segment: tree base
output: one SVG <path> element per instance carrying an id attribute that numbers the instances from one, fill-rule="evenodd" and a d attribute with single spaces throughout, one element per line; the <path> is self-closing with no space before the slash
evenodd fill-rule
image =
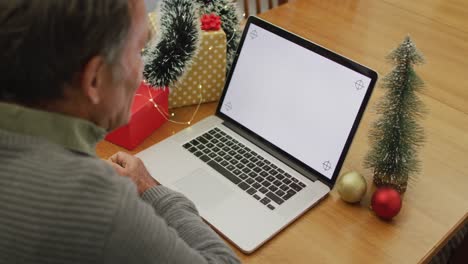
<path id="1" fill-rule="evenodd" d="M 401 195 L 405 192 L 407 188 L 408 182 L 407 178 L 405 179 L 402 177 L 391 177 L 387 175 L 376 175 L 375 173 L 373 180 L 374 184 L 378 187 L 389 187 L 393 188 L 399 192 Z"/>

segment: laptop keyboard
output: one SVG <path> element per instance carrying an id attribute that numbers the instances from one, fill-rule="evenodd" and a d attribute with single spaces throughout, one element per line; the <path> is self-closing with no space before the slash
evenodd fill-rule
<path id="1" fill-rule="evenodd" d="M 262 204 L 273 210 L 307 186 L 305 184 L 289 174 L 238 141 L 225 133 L 218 128 L 213 128 L 202 135 L 184 144 L 184 148 L 210 166 Z"/>

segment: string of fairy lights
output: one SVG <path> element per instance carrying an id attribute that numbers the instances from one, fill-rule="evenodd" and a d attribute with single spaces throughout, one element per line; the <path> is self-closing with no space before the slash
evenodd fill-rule
<path id="1" fill-rule="evenodd" d="M 176 113 L 172 112 L 170 113 L 166 112 L 164 108 L 160 106 L 157 102 L 159 100 L 157 100 L 161 94 L 159 94 L 156 98 L 152 96 L 151 88 L 147 85 L 147 90 L 149 95 L 148 97 L 142 94 L 137 93 L 135 96 L 140 96 L 145 98 L 146 99 L 156 108 L 163 118 L 169 122 L 182 125 L 191 125 L 203 101 L 202 90 L 201 91 L 202 87 L 201 83 L 198 87 L 199 91 L 200 89 L 199 96 L 199 101 L 195 110 L 188 121 L 178 121 L 168 118 L 170 117 L 174 118 Z M 169 89 L 167 88 L 162 88 L 165 89 Z"/>

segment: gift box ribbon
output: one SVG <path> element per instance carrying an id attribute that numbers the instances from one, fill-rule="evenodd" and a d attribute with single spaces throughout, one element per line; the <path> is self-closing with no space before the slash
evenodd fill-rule
<path id="1" fill-rule="evenodd" d="M 221 27 L 221 21 L 220 16 L 217 15 L 213 13 L 211 14 L 204 14 L 201 18 L 201 26 L 202 30 L 207 31 L 215 31 L 220 29 Z"/>

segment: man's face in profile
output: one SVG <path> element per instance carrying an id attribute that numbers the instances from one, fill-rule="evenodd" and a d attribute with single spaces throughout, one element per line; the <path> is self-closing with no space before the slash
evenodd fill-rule
<path id="1" fill-rule="evenodd" d="M 106 90 L 102 99 L 103 107 L 103 113 L 107 130 L 111 130 L 129 122 L 130 114 L 130 109 L 135 93 L 142 79 L 143 65 L 143 61 L 141 55 L 141 51 L 144 47 L 149 37 L 149 28 L 147 18 L 145 5 L 143 0 L 130 0 L 130 8 L 132 20 L 131 26 L 124 44 L 122 48 L 121 57 L 118 61 L 120 65 L 113 65 L 105 68 L 108 70 L 105 86 Z M 113 74 L 111 68 L 117 68 Z"/>

